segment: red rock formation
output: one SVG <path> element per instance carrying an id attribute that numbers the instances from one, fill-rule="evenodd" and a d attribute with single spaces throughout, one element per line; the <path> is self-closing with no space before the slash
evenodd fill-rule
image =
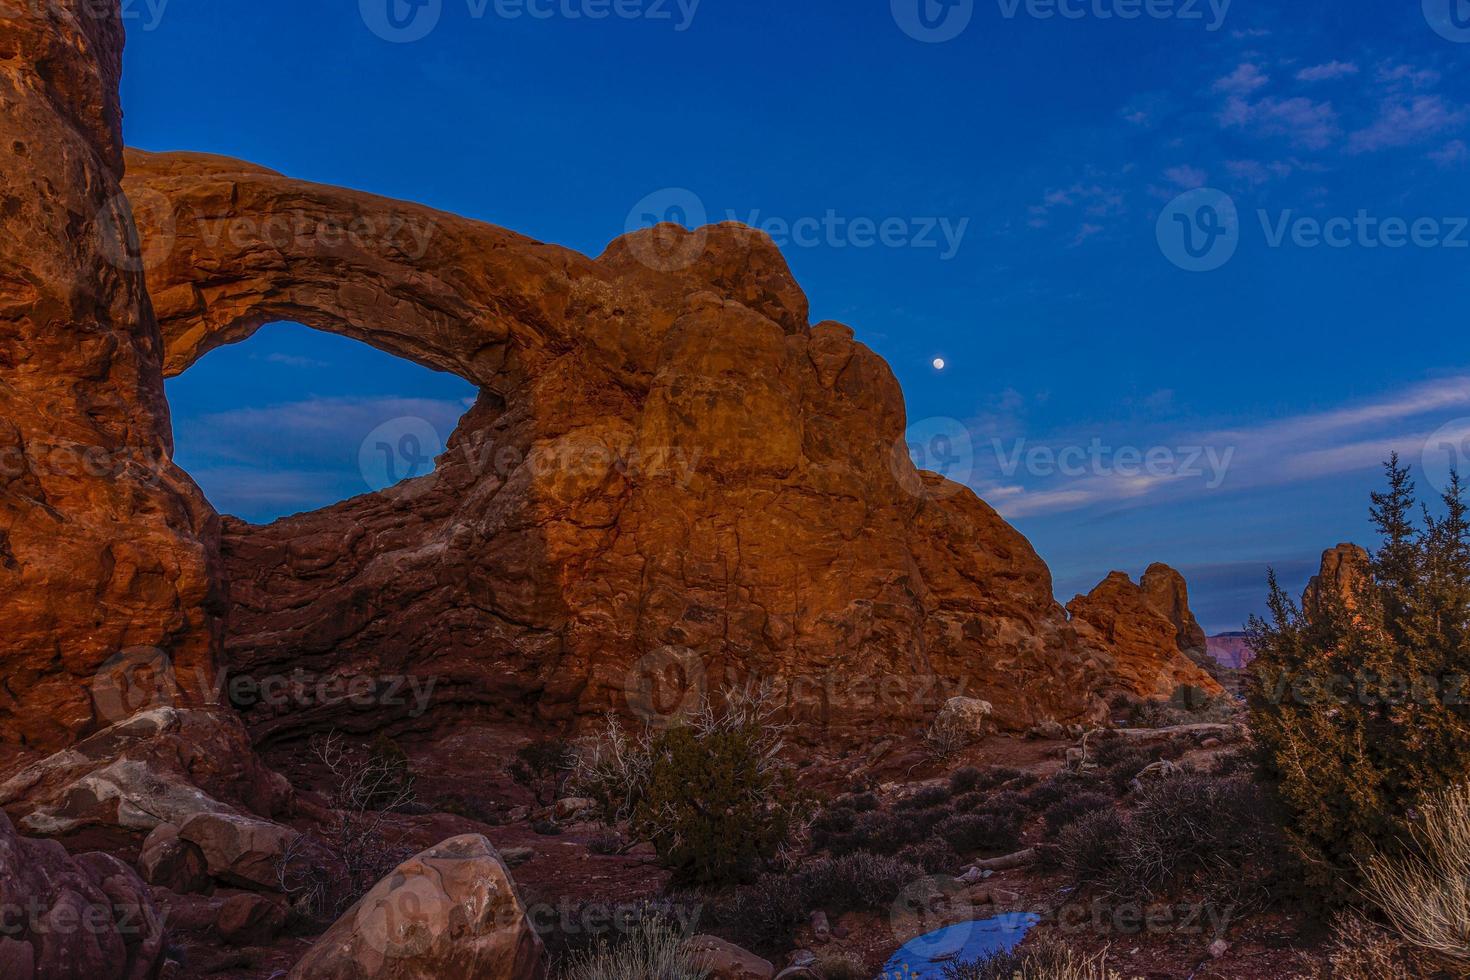
<path id="1" fill-rule="evenodd" d="M 1223 692 L 1219 684 L 1187 656 L 1183 643 L 1192 642 L 1199 627 L 1187 605 L 1187 594 L 1182 576 L 1166 565 L 1151 566 L 1142 586 L 1135 584 L 1125 572 L 1114 571 L 1087 596 L 1077 596 L 1067 605 L 1073 624 L 1086 640 L 1111 653 L 1113 662 L 1109 674 L 1117 689 L 1139 698 L 1169 697 L 1179 685 L 1193 686 L 1213 695 Z"/>
<path id="2" fill-rule="evenodd" d="M 1303 594 L 1303 610 L 1309 618 L 1313 617 L 1329 597 L 1336 597 L 1350 610 L 1356 608 L 1357 592 L 1369 568 L 1370 556 L 1366 550 L 1354 544 L 1344 543 L 1324 551 L 1318 575 L 1311 578 Z"/>
<path id="3" fill-rule="evenodd" d="M 841 728 L 908 727 L 960 692 L 993 702 L 1000 723 L 1019 727 L 1043 717 L 1075 719 L 1098 714 L 1094 656 L 1080 645 L 1051 594 L 1050 574 L 1026 541 L 968 490 L 916 472 L 899 446 L 905 427 L 901 393 L 888 367 L 840 324 L 807 325 L 807 303 L 769 238 L 732 224 L 688 232 L 668 226 L 619 239 L 596 261 L 492 227 L 359 193 L 311 185 L 221 158 L 132 153 L 129 194 L 155 203 L 144 211 L 145 239 L 166 242 L 148 276 L 164 330 L 168 371 L 183 371 L 202 352 L 282 317 L 350 335 L 482 386 L 434 476 L 259 529 L 228 521 L 223 547 L 232 599 L 227 644 L 233 667 L 256 675 L 304 666 L 318 672 L 407 673 L 437 680 L 436 704 L 536 705 L 542 717 L 567 719 L 623 704 L 632 668 L 670 645 L 695 651 L 706 679 L 775 679 L 822 720 Z M 353 720 L 341 705 L 252 715 L 258 734 Z M 358 235 L 323 246 L 325 231 L 357 223 L 361 229 L 429 229 L 418 237 Z M 263 229 L 289 215 L 292 234 L 230 236 L 211 228 Z"/>
<path id="4" fill-rule="evenodd" d="M 7 161 L 0 172 L 5 231 L 0 247 L 0 634 L 4 638 L 0 741 L 6 753 L 60 747 L 99 723 L 90 694 L 90 679 L 108 659 L 129 648 L 161 647 L 191 675 L 211 672 L 219 604 L 213 599 L 209 541 L 216 532 L 214 514 L 190 479 L 170 463 L 171 437 L 160 367 L 162 344 L 141 276 L 128 254 L 133 225 L 119 184 L 123 166 L 117 92 L 123 31 L 115 10 L 84 0 L 22 5 L 0 17 L 0 147 Z M 197 700 L 202 692 L 185 689 L 183 697 Z"/>

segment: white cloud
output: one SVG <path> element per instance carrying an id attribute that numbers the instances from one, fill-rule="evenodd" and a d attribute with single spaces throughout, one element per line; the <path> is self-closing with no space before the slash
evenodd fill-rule
<path id="1" fill-rule="evenodd" d="M 1368 152 L 1418 143 L 1458 126 L 1466 120 L 1466 111 L 1462 108 L 1453 106 L 1438 94 L 1420 94 L 1401 99 L 1391 98 L 1381 103 L 1377 119 L 1369 126 L 1350 134 L 1348 149 L 1352 152 Z"/>
<path id="2" fill-rule="evenodd" d="M 1269 83 L 1269 78 L 1254 63 L 1242 63 L 1232 73 L 1217 80 L 1212 87 L 1215 92 L 1238 96 L 1249 95 Z"/>

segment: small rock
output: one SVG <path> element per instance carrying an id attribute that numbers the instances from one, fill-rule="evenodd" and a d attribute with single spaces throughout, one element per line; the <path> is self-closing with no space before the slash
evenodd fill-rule
<path id="1" fill-rule="evenodd" d="M 1219 959 L 1226 955 L 1230 948 L 1230 944 L 1225 939 L 1217 939 L 1209 945 L 1209 953 L 1212 958 Z"/>
<path id="2" fill-rule="evenodd" d="M 1004 889 L 995 888 L 991 890 L 991 900 L 998 904 L 1002 903 L 1007 904 L 1018 902 L 1021 896 L 1016 892 Z"/>
<path id="3" fill-rule="evenodd" d="M 689 940 L 693 960 L 708 973 L 709 980 L 773 980 L 775 969 L 771 963 L 735 945 L 713 936 L 701 935 Z"/>
<path id="4" fill-rule="evenodd" d="M 968 885 L 976 884 L 984 879 L 985 873 L 979 869 L 972 866 L 964 871 L 957 879 L 961 884 Z"/>
<path id="5" fill-rule="evenodd" d="M 535 857 L 536 853 L 532 847 L 510 847 L 499 850 L 503 861 L 509 868 L 516 868 L 528 862 Z"/>
<path id="6" fill-rule="evenodd" d="M 1211 737 L 1205 739 L 1200 743 L 1202 748 L 1209 749 L 1220 747 L 1223 743 L 1219 738 Z"/>
<path id="7" fill-rule="evenodd" d="M 1046 720 L 1033 725 L 1027 732 L 1028 737 L 1041 739 L 1056 740 L 1064 739 L 1067 733 L 1064 727 L 1059 723 L 1053 720 Z"/>
<path id="8" fill-rule="evenodd" d="M 529 818 L 531 811 L 530 807 L 522 805 L 514 807 L 506 812 L 504 818 L 507 823 L 516 823 L 524 821 Z"/>
<path id="9" fill-rule="evenodd" d="M 280 904 L 255 893 L 239 893 L 228 898 L 221 907 L 214 924 L 215 931 L 226 944 L 239 947 L 268 945 L 282 930 L 287 922 L 287 910 Z"/>
<path id="10" fill-rule="evenodd" d="M 814 938 L 819 942 L 824 943 L 830 941 L 832 934 L 828 917 L 824 911 L 819 910 L 812 913 L 811 918 L 811 928 Z"/>
<path id="11" fill-rule="evenodd" d="M 596 801 L 587 798 L 569 797 L 556 801 L 554 811 L 558 820 L 569 820 L 581 814 L 594 810 L 597 806 Z"/>
<path id="12" fill-rule="evenodd" d="M 813 966 L 817 960 L 815 953 L 809 950 L 803 949 L 798 949 L 792 953 L 788 965 L 790 967 L 804 968 Z"/>

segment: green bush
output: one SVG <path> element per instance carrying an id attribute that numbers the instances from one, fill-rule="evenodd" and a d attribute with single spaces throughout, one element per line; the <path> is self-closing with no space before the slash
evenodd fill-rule
<path id="1" fill-rule="evenodd" d="M 653 843 L 662 862 L 682 884 L 719 885 L 746 881 L 773 859 L 792 834 L 796 821 L 794 810 L 783 802 L 795 799 L 796 789 L 789 769 L 770 766 L 761 735 L 756 725 L 702 732 L 690 727 L 676 727 L 660 734 L 653 742 L 648 787 L 633 813 L 633 831 Z"/>
<path id="2" fill-rule="evenodd" d="M 1387 465 L 1387 490 L 1373 495 L 1372 518 L 1383 543 L 1348 596 L 1325 587 L 1305 610 L 1297 606 L 1271 577 L 1270 621 L 1252 620 L 1251 643 L 1256 655 L 1247 672 L 1246 689 L 1254 738 L 1259 748 L 1262 775 L 1285 813 L 1288 835 L 1303 860 L 1311 891 L 1345 901 L 1361 882 L 1358 867 L 1373 854 L 1395 852 L 1409 836 L 1407 821 L 1430 795 L 1443 791 L 1470 772 L 1470 701 L 1464 678 L 1470 675 L 1470 523 L 1458 475 L 1443 496 L 1442 517 L 1425 512 L 1420 524 L 1411 475 L 1395 456 Z"/>

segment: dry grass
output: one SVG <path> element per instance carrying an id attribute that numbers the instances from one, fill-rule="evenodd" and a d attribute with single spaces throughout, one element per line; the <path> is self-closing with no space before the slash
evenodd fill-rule
<path id="1" fill-rule="evenodd" d="M 1470 965 L 1470 784 L 1445 791 L 1423 808 L 1423 817 L 1412 833 L 1412 846 L 1402 855 L 1377 854 L 1362 865 L 1363 893 L 1382 913 L 1402 939 L 1414 947 L 1462 966 Z"/>
<path id="2" fill-rule="evenodd" d="M 975 961 L 944 967 L 944 980 L 1123 980 L 1122 975 L 1108 966 L 1106 953 L 1090 956 L 1085 956 L 1054 940 L 1043 940 L 1031 948 L 998 954 Z"/>
<path id="3" fill-rule="evenodd" d="M 573 956 L 558 974 L 560 980 L 628 980 L 632 978 L 652 978 L 656 980 L 705 980 L 709 973 L 698 964 L 686 938 L 673 926 L 655 917 L 646 917 L 631 934 L 613 946 L 603 945 Z"/>

